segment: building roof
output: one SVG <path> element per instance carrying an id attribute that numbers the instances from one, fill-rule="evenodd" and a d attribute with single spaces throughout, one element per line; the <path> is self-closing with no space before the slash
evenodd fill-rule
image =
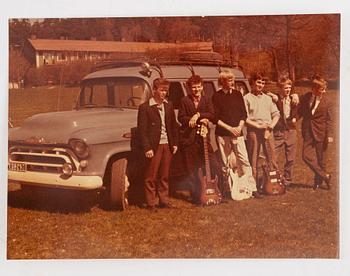
<path id="1" fill-rule="evenodd" d="M 212 51 L 213 42 L 201 42 L 179 43 L 163 43 L 141 42 L 132 42 L 110 41 L 82 40 L 75 40 L 53 39 L 28 39 L 28 40 L 35 50 L 42 51 L 46 50 L 49 51 L 75 51 L 98 52 L 134 52 L 142 53 L 148 50 L 155 50 L 171 48 L 189 48 L 201 51 Z"/>

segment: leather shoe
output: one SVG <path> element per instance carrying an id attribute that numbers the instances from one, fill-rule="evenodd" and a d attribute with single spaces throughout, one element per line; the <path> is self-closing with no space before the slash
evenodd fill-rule
<path id="1" fill-rule="evenodd" d="M 167 209 L 165 208 L 170 209 L 176 209 L 176 207 L 170 203 L 161 203 L 160 205 L 159 203 L 159 208 L 162 208 Z"/>
<path id="2" fill-rule="evenodd" d="M 156 213 L 157 211 L 156 207 L 154 206 L 147 206 L 146 208 L 149 212 Z"/>
<path id="3" fill-rule="evenodd" d="M 252 194 L 253 197 L 257 199 L 262 199 L 263 197 L 263 195 L 257 191 L 254 191 Z"/>
<path id="4" fill-rule="evenodd" d="M 315 183 L 313 186 L 313 190 L 316 190 L 320 188 L 320 184 L 319 183 Z"/>
<path id="5" fill-rule="evenodd" d="M 330 190 L 331 185 L 330 184 L 331 178 L 331 174 L 327 174 L 326 178 L 324 180 L 327 186 L 327 189 Z"/>

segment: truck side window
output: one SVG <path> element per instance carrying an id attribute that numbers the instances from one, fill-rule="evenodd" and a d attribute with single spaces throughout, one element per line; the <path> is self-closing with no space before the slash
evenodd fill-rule
<path id="1" fill-rule="evenodd" d="M 237 90 L 241 92 L 243 96 L 247 94 L 249 91 L 245 83 L 241 81 L 235 81 L 235 86 Z"/>
<path id="2" fill-rule="evenodd" d="M 174 109 L 178 109 L 180 104 L 181 99 L 184 95 L 183 89 L 182 88 L 181 83 L 177 82 L 171 82 L 170 84 L 169 91 L 168 100 L 172 102 L 174 106 Z"/>
<path id="3" fill-rule="evenodd" d="M 203 86 L 204 90 L 203 88 L 203 93 L 207 98 L 211 99 L 215 91 L 216 91 L 214 86 L 213 82 L 209 81 L 204 81 Z"/>

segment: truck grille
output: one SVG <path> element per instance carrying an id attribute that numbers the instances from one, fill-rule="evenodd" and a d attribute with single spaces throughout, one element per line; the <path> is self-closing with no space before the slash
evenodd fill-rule
<path id="1" fill-rule="evenodd" d="M 73 152 L 67 149 L 61 148 L 36 148 L 24 146 L 15 146 L 9 148 L 9 161 L 19 163 L 25 164 L 27 171 L 51 173 L 57 173 L 62 174 L 62 168 L 63 164 L 68 163 L 72 164 L 74 172 L 78 167 L 78 163 L 77 159 L 73 158 Z"/>

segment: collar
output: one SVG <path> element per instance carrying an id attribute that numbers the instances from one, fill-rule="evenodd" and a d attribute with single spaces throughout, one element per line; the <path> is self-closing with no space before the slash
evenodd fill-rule
<path id="1" fill-rule="evenodd" d="M 158 105 L 158 104 L 155 100 L 153 96 L 151 99 L 150 97 L 149 104 L 151 106 Z M 164 103 L 168 103 L 168 102 L 165 98 L 163 102 Z"/>

